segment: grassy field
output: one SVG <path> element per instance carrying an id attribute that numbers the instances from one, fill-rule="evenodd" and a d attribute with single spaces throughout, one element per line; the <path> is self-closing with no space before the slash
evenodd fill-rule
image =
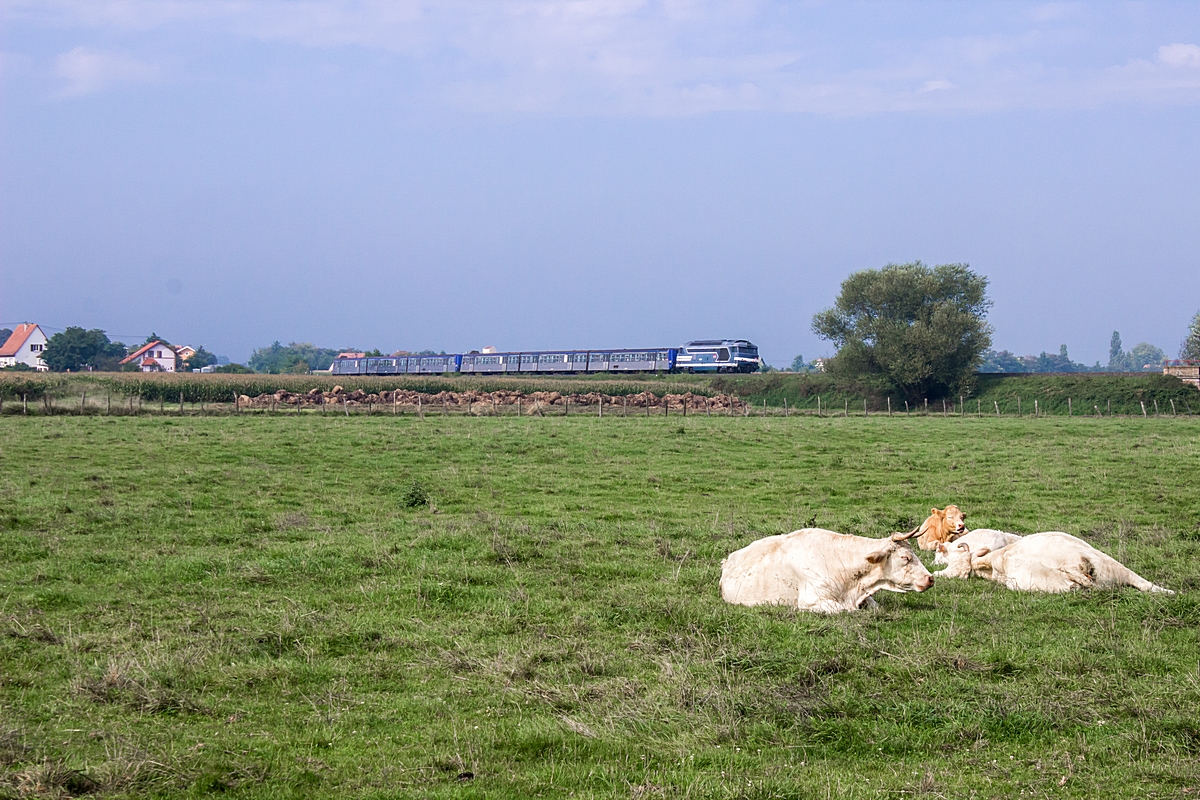
<path id="1" fill-rule="evenodd" d="M 1200 794 L 1200 421 L 1190 419 L 758 418 L 391 418 L 308 414 L 297 417 L 0 417 L 0 796 L 450 797 L 1194 797 Z M 810 525 L 870 536 L 906 529 L 947 501 L 964 507 L 970 525 L 1026 532 L 1055 529 L 1082 536 L 1153 581 L 1181 591 L 1172 598 L 1127 591 L 1025 596 L 982 581 L 942 581 L 922 595 L 884 595 L 877 610 L 833 617 L 724 605 L 716 589 L 721 557 L 759 537 Z"/>

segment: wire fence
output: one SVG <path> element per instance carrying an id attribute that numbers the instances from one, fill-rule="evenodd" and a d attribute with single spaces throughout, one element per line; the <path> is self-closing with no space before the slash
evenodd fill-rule
<path id="1" fill-rule="evenodd" d="M 1191 418 L 1200 410 L 1200 397 L 1158 399 L 1077 404 L 1070 397 L 1047 408 L 1040 398 L 1026 398 L 1019 395 L 984 402 L 983 398 L 892 403 L 890 399 L 830 402 L 820 395 L 799 402 L 755 403 L 731 394 L 706 395 L 693 392 L 656 394 L 648 390 L 635 394 L 612 395 L 599 392 L 565 394 L 555 391 L 523 393 L 510 390 L 429 393 L 398 389 L 369 393 L 360 388 L 348 392 L 339 386 L 326 392 L 315 388 L 304 394 L 282 390 L 252 397 L 232 391 L 221 401 L 190 397 L 181 390 L 173 399 L 160 390 L 150 397 L 135 393 L 114 393 L 111 388 L 83 389 L 77 395 L 60 392 L 0 392 L 0 416 L 127 416 L 160 415 L 189 416 L 309 414 L 351 416 L 400 416 L 552 417 L 589 416 L 616 418 L 640 417 L 851 418 L 992 418 L 1025 419 L 1059 418 L 1108 419 Z"/>

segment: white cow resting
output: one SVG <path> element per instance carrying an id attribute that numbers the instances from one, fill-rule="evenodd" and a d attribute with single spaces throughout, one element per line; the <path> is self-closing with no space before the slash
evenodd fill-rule
<path id="1" fill-rule="evenodd" d="M 1016 534 L 990 529 L 976 529 L 951 540 L 956 543 L 961 542 L 966 544 L 972 552 L 985 548 L 994 551 L 1013 543 L 1023 537 Z M 934 564 L 948 564 L 943 548 L 937 547 L 934 559 Z"/>
<path id="2" fill-rule="evenodd" d="M 898 592 L 925 591 L 933 585 L 934 579 L 905 540 L 918 532 L 899 533 L 881 540 L 842 534 L 822 529 L 810 528 L 761 539 L 733 553 L 722 562 L 721 595 L 726 602 L 751 606 L 766 604 L 788 605 L 803 610 L 824 613 L 837 613 L 875 605 L 872 595 L 880 590 Z"/>
<path id="3" fill-rule="evenodd" d="M 1111 588 L 1130 586 L 1146 592 L 1175 593 L 1143 578 L 1111 557 L 1078 538 L 1062 532 L 1044 532 L 1029 535 L 995 551 L 985 548 L 973 549 L 962 541 L 939 545 L 939 552 L 944 554 L 948 567 L 936 575 L 947 577 L 965 578 L 974 575 L 1000 583 L 1012 590 L 1058 593 L 1081 588 Z"/>

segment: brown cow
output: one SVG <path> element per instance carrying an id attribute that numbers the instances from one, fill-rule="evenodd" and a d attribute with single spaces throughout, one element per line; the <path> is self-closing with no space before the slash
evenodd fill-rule
<path id="1" fill-rule="evenodd" d="M 929 517 L 920 525 L 917 543 L 922 550 L 935 550 L 938 543 L 951 541 L 956 537 L 966 533 L 965 514 L 955 505 L 948 505 L 943 511 L 932 507 Z"/>

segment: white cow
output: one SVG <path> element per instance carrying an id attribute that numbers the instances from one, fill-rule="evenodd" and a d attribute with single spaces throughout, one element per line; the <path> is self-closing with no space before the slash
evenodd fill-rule
<path id="1" fill-rule="evenodd" d="M 939 545 L 939 552 L 944 552 L 948 567 L 936 575 L 947 577 L 964 578 L 975 575 L 1000 583 L 1012 590 L 1058 593 L 1080 588 L 1110 588 L 1132 586 L 1142 591 L 1174 594 L 1174 592 L 1147 581 L 1111 557 L 1078 538 L 1062 532 L 1045 532 L 1028 535 L 996 551 L 985 548 L 973 549 L 963 541 Z"/>
<path id="2" fill-rule="evenodd" d="M 994 551 L 1013 543 L 1023 537 L 1016 534 L 990 529 L 976 529 L 951 540 L 955 543 L 966 543 L 972 552 L 985 548 Z M 934 560 L 934 564 L 948 564 L 943 548 L 937 546 Z"/>
<path id="3" fill-rule="evenodd" d="M 733 553 L 722 561 L 721 594 L 726 602 L 751 606 L 766 604 L 788 605 L 803 610 L 824 613 L 837 613 L 875 605 L 872 595 L 881 590 L 898 592 L 925 591 L 933 585 L 934 579 L 905 540 L 916 535 L 917 531 L 893 534 L 890 538 L 880 540 L 842 534 L 827 530 L 811 528 L 761 539 Z"/>

